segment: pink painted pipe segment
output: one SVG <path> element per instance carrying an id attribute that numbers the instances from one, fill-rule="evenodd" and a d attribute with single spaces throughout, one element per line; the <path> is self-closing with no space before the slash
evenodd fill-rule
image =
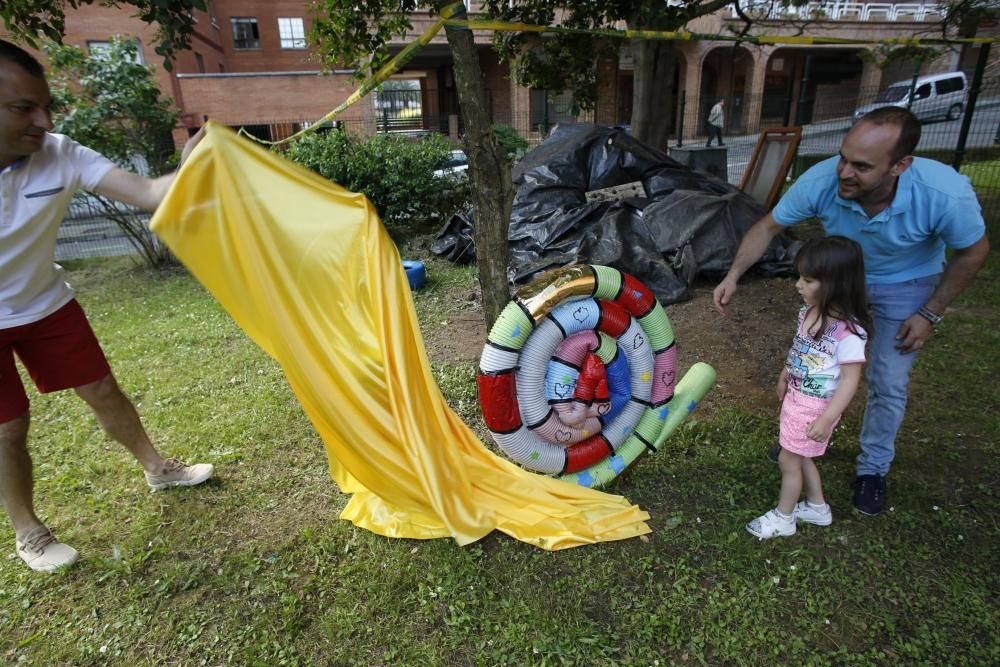
<path id="1" fill-rule="evenodd" d="M 668 401 L 673 396 L 677 370 L 677 347 L 673 346 L 656 355 L 654 361 L 654 374 L 652 388 L 651 400 L 654 405 L 659 405 Z"/>

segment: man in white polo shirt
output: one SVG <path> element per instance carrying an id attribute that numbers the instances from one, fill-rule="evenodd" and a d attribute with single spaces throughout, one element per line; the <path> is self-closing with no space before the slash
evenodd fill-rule
<path id="1" fill-rule="evenodd" d="M 152 489 L 197 485 L 209 479 L 214 472 L 211 464 L 186 465 L 176 459 L 163 459 L 150 441 L 129 398 L 119 389 L 99 344 L 53 257 L 58 229 L 76 189 L 91 190 L 121 202 L 152 210 L 159 205 L 173 180 L 173 173 L 153 180 L 124 171 L 99 154 L 62 135 L 51 134 L 51 99 L 43 68 L 28 52 L 0 39 L 0 499 L 15 529 L 17 554 L 34 570 L 51 571 L 74 563 L 78 554 L 72 547 L 58 542 L 34 512 L 32 464 L 28 450 L 29 402 L 15 364 L 15 353 L 41 393 L 72 388 L 91 407 L 108 435 L 124 445 L 142 466 L 148 484 Z M 182 162 L 201 136 L 191 138 L 182 153 Z"/>

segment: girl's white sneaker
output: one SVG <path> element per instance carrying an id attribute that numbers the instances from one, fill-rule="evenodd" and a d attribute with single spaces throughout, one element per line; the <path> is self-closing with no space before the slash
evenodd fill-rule
<path id="1" fill-rule="evenodd" d="M 785 518 L 778 513 L 775 508 L 746 524 L 746 529 L 752 534 L 762 540 L 780 536 L 790 536 L 796 534 L 796 522 L 793 514 L 790 518 Z"/>
<path id="2" fill-rule="evenodd" d="M 829 504 L 824 503 L 824 505 L 817 509 L 804 500 L 798 503 L 794 509 L 793 514 L 795 520 L 821 526 L 829 526 L 832 522 L 832 511 Z"/>

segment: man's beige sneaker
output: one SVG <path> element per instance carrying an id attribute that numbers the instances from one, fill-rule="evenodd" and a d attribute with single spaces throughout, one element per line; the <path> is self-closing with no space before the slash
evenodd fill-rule
<path id="1" fill-rule="evenodd" d="M 43 572 L 53 572 L 58 569 L 69 566 L 77 560 L 78 552 L 71 547 L 58 541 L 47 527 L 42 526 L 34 529 L 27 534 L 23 540 L 16 540 L 16 553 L 31 569 Z"/>
<path id="2" fill-rule="evenodd" d="M 145 477 L 151 489 L 158 490 L 180 486 L 194 486 L 202 483 L 213 477 L 215 467 L 211 464 L 199 464 L 187 465 L 175 458 L 165 459 L 163 471 L 156 476 L 146 472 Z"/>

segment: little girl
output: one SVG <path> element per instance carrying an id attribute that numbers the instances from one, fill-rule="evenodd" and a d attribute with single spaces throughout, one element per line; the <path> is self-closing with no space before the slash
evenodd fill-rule
<path id="1" fill-rule="evenodd" d="M 795 535 L 797 520 L 826 527 L 832 522 L 832 512 L 823 495 L 820 476 L 812 458 L 823 455 L 835 427 L 855 394 L 861 377 L 867 331 L 871 329 L 865 290 L 862 250 L 856 242 L 841 236 L 831 236 L 807 241 L 796 256 L 795 266 L 800 277 L 795 285 L 805 304 L 799 312 L 797 331 L 776 388 L 782 402 L 779 441 L 781 448 L 778 462 L 783 475 L 778 506 L 747 524 L 746 530 L 761 539 Z M 806 500 L 799 501 L 804 486 Z"/>

